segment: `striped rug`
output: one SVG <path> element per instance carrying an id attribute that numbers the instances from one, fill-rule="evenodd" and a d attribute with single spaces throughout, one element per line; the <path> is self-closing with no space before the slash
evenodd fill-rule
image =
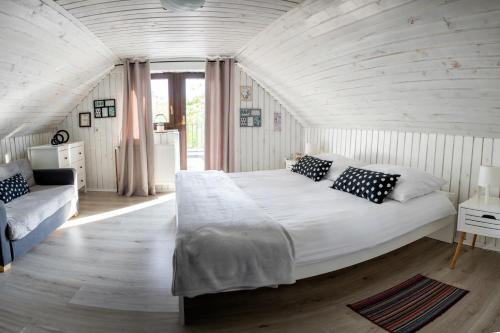
<path id="1" fill-rule="evenodd" d="M 390 332 L 399 333 L 406 333 L 415 332 L 442 314 L 469 292 L 432 279 L 419 274 L 404 282 L 392 288 L 353 304 L 347 305 L 353 310 L 380 327 Z"/>

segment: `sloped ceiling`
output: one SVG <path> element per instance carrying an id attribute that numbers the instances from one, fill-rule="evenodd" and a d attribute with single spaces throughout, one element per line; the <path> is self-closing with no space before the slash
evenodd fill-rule
<path id="1" fill-rule="evenodd" d="M 307 0 L 272 24 L 241 49 L 237 56 L 241 65 L 286 105 L 306 126 L 319 127 L 364 127 L 447 132 L 483 136 L 487 135 L 500 136 L 500 0 L 462 0 L 446 1 L 424 0 L 413 1 L 409 0 Z"/>
<path id="2" fill-rule="evenodd" d="M 130 58 L 143 57 L 151 59 L 169 58 L 201 57 L 225 55 L 232 55 L 257 34 L 271 23 L 301 2 L 303 0 L 207 0 L 204 7 L 198 10 L 189 12 L 167 12 L 160 6 L 160 0 L 125 0 L 121 1 L 99 0 L 55 0 L 59 4 L 80 21 L 109 47 L 119 58 Z"/>
<path id="3" fill-rule="evenodd" d="M 0 12 L 0 139 L 9 134 L 14 135 L 37 132 L 48 128 L 52 128 L 62 121 L 67 114 L 88 92 L 91 86 L 107 71 L 112 68 L 117 59 L 108 48 L 82 25 L 52 1 L 36 0 L 1 0 Z"/>

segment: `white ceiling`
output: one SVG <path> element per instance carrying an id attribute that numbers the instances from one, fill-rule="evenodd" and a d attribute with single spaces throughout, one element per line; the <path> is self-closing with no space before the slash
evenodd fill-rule
<path id="1" fill-rule="evenodd" d="M 232 55 L 264 28 L 301 2 L 303 0 L 207 0 L 204 7 L 198 10 L 189 12 L 167 12 L 161 6 L 159 0 L 55 0 L 59 4 L 81 22 L 98 37 L 120 58 L 148 58 L 153 59 L 218 56 L 223 55 Z"/>
<path id="2" fill-rule="evenodd" d="M 117 59 L 107 47 L 69 14 L 51 1 L 29 0 L 1 0 L 0 12 L 0 139 L 13 132 L 17 135 L 36 132 L 57 126 L 78 102 L 86 96 L 89 90 L 104 73 L 112 68 Z"/>
<path id="3" fill-rule="evenodd" d="M 464 0 L 446 1 L 424 0 L 396 0 L 384 1 L 362 0 L 306 0 L 273 23 L 244 47 L 236 57 L 242 66 L 288 108 L 307 127 L 354 127 L 428 131 L 483 136 L 490 135 L 500 137 L 500 0 Z"/>

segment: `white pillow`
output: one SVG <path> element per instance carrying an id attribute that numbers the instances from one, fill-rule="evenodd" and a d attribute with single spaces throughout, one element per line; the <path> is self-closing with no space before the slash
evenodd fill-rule
<path id="1" fill-rule="evenodd" d="M 410 168 L 394 165 L 372 164 L 364 167 L 365 169 L 392 174 L 397 174 L 401 175 L 393 191 L 389 194 L 388 198 L 401 202 L 405 202 L 413 198 L 425 195 L 440 189 L 447 181 L 415 168 Z"/>
<path id="2" fill-rule="evenodd" d="M 324 160 L 332 161 L 333 162 L 327 174 L 324 178 L 334 181 L 350 166 L 360 168 L 368 164 L 367 163 L 359 160 L 351 159 L 341 155 L 330 153 L 323 153 L 321 154 L 314 155 L 314 157 Z"/>

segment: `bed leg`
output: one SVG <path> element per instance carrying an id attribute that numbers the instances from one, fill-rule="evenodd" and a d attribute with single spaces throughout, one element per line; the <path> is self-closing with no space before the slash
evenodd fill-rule
<path id="1" fill-rule="evenodd" d="M 178 296 L 179 302 L 179 321 L 180 325 L 184 326 L 188 323 L 186 323 L 185 308 L 185 302 L 184 297 L 180 296 L 179 298 Z"/>

